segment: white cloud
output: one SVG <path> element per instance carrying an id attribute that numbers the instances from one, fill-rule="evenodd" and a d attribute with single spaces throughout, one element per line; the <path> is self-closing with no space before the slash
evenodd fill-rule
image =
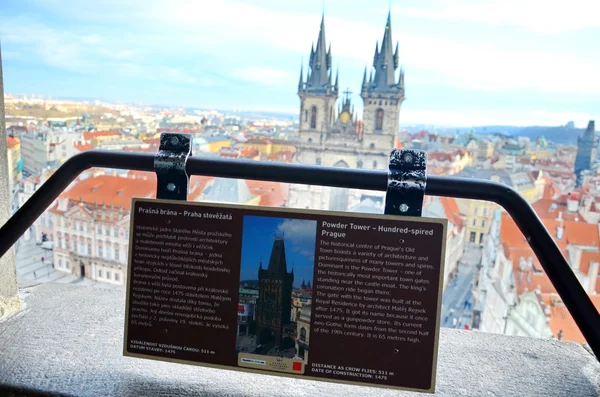
<path id="1" fill-rule="evenodd" d="M 286 241 L 291 242 L 294 248 L 294 251 L 304 256 L 310 261 L 314 260 L 314 249 L 316 242 L 316 221 L 311 220 L 285 219 L 278 227 L 277 234 L 283 234 Z"/>
<path id="2" fill-rule="evenodd" d="M 429 7 L 421 5 L 414 7 L 397 7 L 395 14 L 401 17 L 413 17 L 447 21 L 466 22 L 472 22 L 502 26 L 515 26 L 527 29 L 534 32 L 551 34 L 594 27 L 600 27 L 600 18 L 598 18 L 598 0 L 572 0 L 568 1 L 556 0 L 512 0 L 492 1 L 470 0 L 437 0 Z"/>
<path id="3" fill-rule="evenodd" d="M 281 223 L 279 225 L 277 231 L 285 235 L 286 240 L 290 240 L 301 244 L 312 241 L 314 242 L 316 238 L 316 221 L 310 220 L 286 219 Z"/>
<path id="4" fill-rule="evenodd" d="M 289 83 L 288 79 L 292 78 L 291 71 L 271 68 L 267 67 L 261 67 L 250 66 L 243 68 L 235 68 L 232 72 L 233 76 L 240 79 L 248 81 L 271 85 L 279 85 L 283 83 Z"/>
<path id="5" fill-rule="evenodd" d="M 600 57 L 596 54 L 586 54 L 586 58 L 579 58 L 558 52 L 520 51 L 478 45 L 450 40 L 443 37 L 429 37 L 394 29 L 394 40 L 400 40 L 401 62 L 409 69 L 431 72 L 440 84 L 481 91 L 536 89 L 549 92 L 600 94 L 600 79 L 595 78 L 600 66 Z M 217 54 L 228 48 L 257 44 L 265 49 L 285 50 L 297 53 L 299 59 L 308 57 L 311 41 L 316 41 L 320 16 L 316 14 L 294 14 L 274 11 L 234 1 L 222 1 L 212 5 L 210 14 L 201 12 L 207 5 L 194 1 L 180 1 L 175 8 L 169 3 L 151 10 L 151 17 L 186 32 L 187 43 L 212 47 Z M 571 24 L 556 20 L 561 14 L 561 5 L 551 4 L 537 17 L 540 0 L 525 0 L 526 17 L 514 11 L 521 9 L 514 4 L 486 2 L 481 4 L 460 0 L 456 2 L 441 1 L 436 3 L 436 8 L 401 9 L 395 13 L 397 22 L 408 12 L 422 16 L 454 18 L 455 14 L 464 15 L 453 10 L 473 9 L 464 17 L 484 21 L 493 17 L 501 24 L 543 20 L 550 26 L 586 26 L 585 18 L 581 25 L 577 25 L 574 12 L 569 11 L 564 15 Z M 331 17 L 326 17 L 326 38 L 332 45 L 335 68 L 339 65 L 344 75 L 344 63 L 371 65 L 375 40 L 381 40 L 383 29 L 361 22 Z M 249 67 L 246 79 L 263 82 L 269 81 L 261 71 Z M 588 3 L 579 1 L 574 9 L 583 10 Z M 282 69 L 274 73 L 284 81 Z M 593 17 L 594 22 L 600 24 L 600 18 Z M 521 0 L 508 0 L 519 4 Z M 255 59 L 260 59 L 260 50 Z"/>
<path id="6" fill-rule="evenodd" d="M 407 82 L 409 79 L 410 69 L 435 72 L 440 76 L 442 84 L 483 91 L 500 91 L 531 88 L 549 92 L 572 92 L 588 94 L 600 94 L 600 79 L 595 77 L 600 69 L 600 60 L 596 55 L 585 58 L 571 57 L 557 53 L 553 54 L 531 51 L 525 52 L 478 46 L 471 46 L 450 40 L 435 38 L 428 38 L 404 34 L 403 39 L 403 58 L 409 68 L 407 72 Z"/>
<path id="7" fill-rule="evenodd" d="M 446 111 L 419 109 L 417 110 L 403 110 L 400 120 L 401 124 L 401 128 L 413 124 L 425 124 L 464 127 L 487 125 L 504 125 L 527 126 L 535 125 L 544 126 L 557 126 L 566 124 L 569 121 L 575 121 L 581 124 L 589 120 L 600 119 L 600 111 L 596 114 L 592 114 L 584 112 L 552 112 L 544 110 L 535 110 L 529 111 L 488 109 L 484 110 Z"/>

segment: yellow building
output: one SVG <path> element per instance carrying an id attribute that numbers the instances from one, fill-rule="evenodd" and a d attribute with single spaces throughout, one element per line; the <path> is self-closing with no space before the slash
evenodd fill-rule
<path id="1" fill-rule="evenodd" d="M 504 170 L 489 169 L 487 170 L 478 170 L 471 168 L 467 168 L 457 176 L 489 180 L 505 184 L 512 187 L 527 200 L 530 204 L 535 202 L 543 197 L 544 189 L 544 179 L 541 171 L 533 173 L 525 172 L 518 172 L 510 174 Z M 486 201 L 472 200 L 461 200 L 461 206 L 463 211 L 466 215 L 465 234 L 465 238 L 468 243 L 477 244 L 482 244 L 486 235 L 488 234 L 494 210 L 499 207 L 494 203 Z"/>
<path id="2" fill-rule="evenodd" d="M 229 137 L 222 135 L 214 136 L 204 137 L 207 143 L 206 145 L 208 149 L 208 151 L 213 152 L 219 152 L 222 148 L 231 146 L 231 141 Z"/>
<path id="3" fill-rule="evenodd" d="M 296 151 L 296 147 L 288 141 L 281 140 L 261 139 L 251 139 L 241 145 L 245 148 L 253 148 L 257 150 L 262 154 L 267 157 L 278 153 L 284 151 L 289 151 L 293 153 Z"/>
<path id="4" fill-rule="evenodd" d="M 8 178 L 10 185 L 11 193 L 17 184 L 18 184 L 22 177 L 22 172 L 23 164 L 21 156 L 21 145 L 19 139 L 10 137 L 8 137 L 7 140 L 8 173 Z"/>

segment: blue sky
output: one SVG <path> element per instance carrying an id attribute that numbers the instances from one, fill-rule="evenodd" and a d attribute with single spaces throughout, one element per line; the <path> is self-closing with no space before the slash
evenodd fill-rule
<path id="1" fill-rule="evenodd" d="M 2 44 L 6 93 L 36 93 L 56 97 L 82 97 L 118 101 L 197 106 L 202 108 L 265 110 L 297 113 L 299 100 L 296 94 L 300 63 L 307 63 L 311 44 L 317 37 L 323 4 L 321 0 L 288 1 L 126 0 L 4 0 L 0 9 L 0 37 Z M 463 126 L 487 124 L 556 125 L 572 120 L 580 127 L 600 115 L 600 53 L 597 46 L 600 34 L 597 0 L 511 0 L 495 1 L 473 0 L 396 0 L 391 2 L 393 39 L 400 42 L 400 61 L 406 70 L 407 99 L 401 111 L 401 124 L 427 123 Z M 364 67 L 371 65 L 376 40 L 382 39 L 389 1 L 325 0 L 326 40 L 332 43 L 333 65 L 340 70 L 340 87 L 359 92 Z M 360 110 L 360 98 L 355 94 L 354 102 Z"/>
<path id="2" fill-rule="evenodd" d="M 293 267 L 295 276 L 294 286 L 300 286 L 303 280 L 312 282 L 313 276 L 315 246 L 316 242 L 316 221 L 253 216 L 244 216 L 242 240 L 241 280 L 258 280 L 258 270 L 261 259 L 265 270 L 268 266 L 275 234 L 279 237 L 284 236 L 284 240 L 288 273 Z"/>

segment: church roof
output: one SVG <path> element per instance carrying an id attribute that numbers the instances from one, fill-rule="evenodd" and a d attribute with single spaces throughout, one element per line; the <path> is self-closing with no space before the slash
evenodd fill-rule
<path id="1" fill-rule="evenodd" d="M 237 203 L 241 204 L 246 203 L 255 197 L 250 191 L 245 181 L 244 180 L 225 178 L 216 178 L 212 184 L 204 189 L 204 200 L 214 202 L 220 202 Z"/>
<path id="2" fill-rule="evenodd" d="M 370 77 L 368 83 L 366 80 L 366 69 L 363 76 L 362 93 L 369 92 L 392 93 L 397 93 L 404 90 L 404 73 L 401 69 L 397 82 L 395 78 L 395 72 L 398 68 L 399 62 L 399 57 L 398 42 L 393 50 L 392 28 L 391 23 L 391 11 L 388 15 L 381 47 L 377 42 L 373 62 L 373 66 L 375 70 L 375 74 Z"/>
<path id="3" fill-rule="evenodd" d="M 309 59 L 309 67 L 306 78 L 306 82 L 304 84 L 303 71 L 301 66 L 299 86 L 298 85 L 299 94 L 303 92 L 314 94 L 330 95 L 337 92 L 338 79 L 336 77 L 336 83 L 332 86 L 331 66 L 332 62 L 331 55 L 331 45 L 328 50 L 326 47 L 325 26 L 324 16 L 323 15 L 320 27 L 316 48 L 312 46 Z"/>

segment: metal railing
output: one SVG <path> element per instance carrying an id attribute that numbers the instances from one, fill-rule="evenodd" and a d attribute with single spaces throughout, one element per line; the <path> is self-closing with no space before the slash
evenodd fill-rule
<path id="1" fill-rule="evenodd" d="M 492 181 L 452 177 L 428 176 L 425 194 L 430 195 L 491 201 L 500 205 L 510 214 L 533 250 L 551 281 L 597 358 L 600 359 L 600 316 L 552 237 L 528 202 L 511 187 Z M 388 187 L 388 172 L 382 171 L 239 160 L 205 159 L 198 157 L 189 157 L 186 164 L 187 175 L 199 175 L 338 187 L 367 190 L 386 191 Z M 4 255 L 17 240 L 80 173 L 92 167 L 135 170 L 154 172 L 155 155 L 151 153 L 139 153 L 92 150 L 74 156 L 65 162 L 0 229 L 0 256 Z"/>

